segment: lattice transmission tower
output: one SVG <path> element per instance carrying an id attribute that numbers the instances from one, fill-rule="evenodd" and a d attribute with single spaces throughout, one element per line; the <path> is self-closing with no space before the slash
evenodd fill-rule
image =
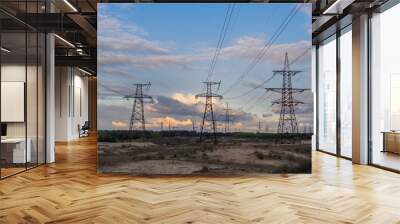
<path id="1" fill-rule="evenodd" d="M 282 135 L 295 134 L 299 133 L 298 126 L 296 118 L 295 110 L 295 106 L 299 105 L 304 103 L 304 102 L 297 100 L 293 98 L 293 94 L 303 92 L 309 89 L 297 88 L 292 88 L 292 77 L 303 71 L 290 70 L 289 63 L 288 54 L 286 51 L 285 57 L 284 66 L 283 70 L 273 70 L 274 75 L 282 75 L 282 88 L 266 88 L 267 91 L 270 91 L 280 93 L 281 95 L 280 99 L 273 101 L 271 105 L 279 104 L 281 108 L 280 109 L 280 115 L 277 132 Z"/>
<path id="2" fill-rule="evenodd" d="M 205 98 L 205 108 L 201 125 L 200 134 L 200 141 L 202 141 L 204 137 L 204 130 L 206 125 L 210 125 L 213 135 L 214 142 L 218 141 L 217 140 L 216 133 L 216 121 L 214 116 L 212 99 L 215 98 L 222 99 L 222 96 L 217 94 L 213 91 L 213 86 L 217 86 L 216 91 L 218 91 L 220 87 L 221 81 L 217 82 L 207 81 L 202 83 L 204 83 L 205 84 L 206 88 L 206 92 L 202 93 L 196 95 L 196 99 L 200 97 Z"/>
<path id="3" fill-rule="evenodd" d="M 225 111 L 225 131 L 224 129 L 225 133 L 231 132 L 230 131 L 230 127 L 231 119 L 230 117 L 232 109 L 228 107 L 230 106 L 228 105 L 230 104 L 226 103 L 226 108 L 224 109 Z"/>
<path id="4" fill-rule="evenodd" d="M 144 131 L 146 130 L 145 123 L 144 103 L 151 102 L 153 102 L 153 98 L 150 96 L 143 93 L 144 89 L 148 90 L 151 85 L 150 81 L 149 83 L 138 83 L 132 84 L 136 87 L 135 91 L 135 95 L 124 96 L 127 100 L 133 98 L 134 100 L 131 116 L 130 120 L 129 131 L 140 130 Z"/>

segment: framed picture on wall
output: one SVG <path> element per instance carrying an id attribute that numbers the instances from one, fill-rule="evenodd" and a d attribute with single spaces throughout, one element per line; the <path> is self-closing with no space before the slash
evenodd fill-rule
<path id="1" fill-rule="evenodd" d="M 2 81 L 1 84 L 1 122 L 25 122 L 25 82 L 12 82 Z"/>
<path id="2" fill-rule="evenodd" d="M 307 27 L 311 19 L 311 4 L 239 4 L 233 3 L 201 4 L 177 3 L 165 4 L 105 3 L 99 5 L 98 24 L 98 172 L 125 173 L 140 175 L 224 175 L 258 173 L 311 173 L 311 142 L 313 118 L 313 97 L 310 91 L 311 35 Z"/>

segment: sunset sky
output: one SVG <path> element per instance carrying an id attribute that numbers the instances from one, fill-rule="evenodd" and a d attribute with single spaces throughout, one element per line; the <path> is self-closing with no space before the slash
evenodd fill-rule
<path id="1" fill-rule="evenodd" d="M 169 122 L 175 129 L 192 130 L 192 119 L 197 128 L 200 124 L 204 110 L 204 98 L 195 99 L 195 95 L 206 91 L 202 82 L 207 79 L 208 73 L 228 7 L 233 9 L 229 26 L 211 80 L 221 82 L 220 89 L 215 93 L 223 95 L 223 99 L 214 101 L 215 118 L 219 121 L 219 128 L 223 128 L 224 108 L 227 102 L 232 109 L 232 117 L 231 131 L 257 131 L 260 121 L 264 131 L 267 126 L 268 131 L 275 132 L 279 116 L 280 105 L 271 106 L 271 102 L 279 98 L 279 94 L 266 92 L 264 87 L 282 87 L 282 76 L 276 76 L 259 88 L 255 88 L 273 75 L 272 70 L 282 70 L 286 51 L 289 55 L 289 60 L 297 58 L 296 62 L 291 65 L 291 69 L 304 71 L 293 78 L 293 87 L 304 88 L 311 88 L 311 51 L 311 4 L 303 4 L 280 35 L 266 51 L 260 62 L 249 70 L 249 66 L 260 51 L 273 37 L 284 20 L 297 4 L 242 3 L 196 4 L 163 4 L 103 3 L 99 6 L 98 27 L 98 113 L 100 130 L 119 129 L 128 129 L 134 99 L 126 100 L 124 96 L 135 94 L 134 83 L 151 83 L 151 87 L 144 93 L 153 97 L 154 103 L 145 103 L 146 128 L 152 130 L 159 130 L 162 122 L 166 130 Z M 306 103 L 296 109 L 300 132 L 306 127 L 311 129 L 312 121 L 312 93 L 295 94 L 296 99 L 302 100 Z M 251 93 L 237 97 L 253 89 Z"/>

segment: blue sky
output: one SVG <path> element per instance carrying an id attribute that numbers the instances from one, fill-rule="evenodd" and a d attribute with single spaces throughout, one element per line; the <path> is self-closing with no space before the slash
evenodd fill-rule
<path id="1" fill-rule="evenodd" d="M 145 110 L 147 127 L 151 129 L 158 129 L 161 122 L 169 122 L 179 129 L 191 129 L 191 121 L 200 122 L 201 114 L 204 109 L 204 99 L 194 99 L 195 95 L 205 90 L 201 81 L 205 81 L 228 6 L 234 9 L 216 66 L 211 79 L 215 81 L 221 81 L 221 86 L 218 92 L 226 98 L 215 102 L 216 117 L 222 120 L 224 104 L 228 102 L 233 110 L 233 129 L 244 131 L 257 131 L 259 121 L 271 131 L 275 129 L 277 124 L 279 107 L 271 106 L 271 102 L 279 97 L 275 94 L 266 94 L 263 88 L 256 89 L 246 96 L 230 99 L 247 91 L 272 76 L 272 70 L 282 69 L 285 51 L 289 53 L 289 59 L 299 58 L 290 68 L 305 71 L 293 79 L 295 87 L 310 88 L 310 51 L 306 51 L 311 47 L 311 17 L 310 4 L 277 4 L 257 3 L 179 4 L 175 3 L 167 4 L 103 3 L 99 5 L 98 28 L 98 64 L 100 129 L 126 129 L 128 124 L 132 107 L 132 101 L 123 100 L 122 96 L 133 94 L 134 90 L 133 83 L 152 83 L 151 88 L 145 92 L 155 99 L 154 104 L 146 104 Z M 296 6 L 298 11 L 276 41 L 269 47 L 264 56 L 250 71 L 246 72 L 249 65 L 266 43 L 268 43 L 284 20 Z M 312 126 L 312 95 L 306 93 L 295 97 L 307 102 L 297 110 L 300 126 Z M 281 77 L 275 77 L 263 87 L 279 87 L 282 81 Z"/>

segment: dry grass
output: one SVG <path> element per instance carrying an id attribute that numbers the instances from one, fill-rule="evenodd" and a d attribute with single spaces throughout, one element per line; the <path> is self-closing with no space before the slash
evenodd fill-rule
<path id="1" fill-rule="evenodd" d="M 98 164 L 98 168 L 99 172 L 113 172 L 139 174 L 181 174 L 204 173 L 227 173 L 232 174 L 255 173 L 311 173 L 311 147 L 310 143 L 287 144 L 276 144 L 275 142 L 261 141 L 257 141 L 250 139 L 222 139 L 218 144 L 206 143 L 199 143 L 196 138 L 187 137 L 179 139 L 167 138 L 163 142 L 163 138 L 150 142 L 99 143 Z"/>

